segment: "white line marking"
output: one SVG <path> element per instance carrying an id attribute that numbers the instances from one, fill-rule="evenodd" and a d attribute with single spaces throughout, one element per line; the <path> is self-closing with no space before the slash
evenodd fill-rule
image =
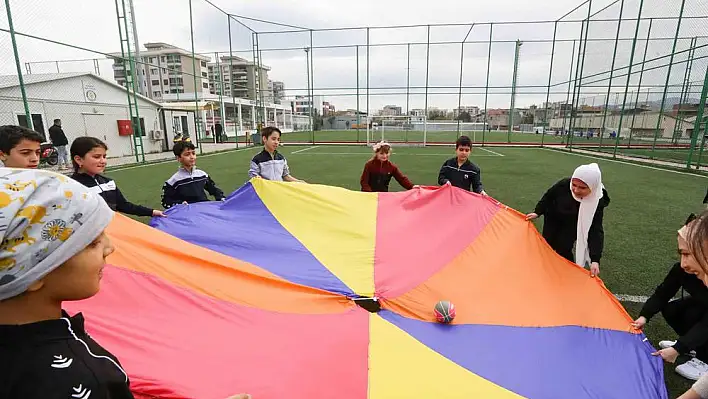
<path id="1" fill-rule="evenodd" d="M 622 302 L 639 303 L 645 303 L 648 299 L 648 297 L 646 296 L 629 295 L 625 294 L 616 294 L 615 296 L 618 300 Z"/>
<path id="2" fill-rule="evenodd" d="M 483 150 L 487 152 L 495 155 L 496 156 L 504 157 L 505 155 L 502 154 L 488 149 L 483 147 L 478 147 L 478 149 Z"/>
<path id="3" fill-rule="evenodd" d="M 318 147 L 319 146 L 312 146 L 310 147 L 309 147 L 292 152 L 291 154 L 295 154 L 300 153 L 311 150 Z"/>
<path id="4" fill-rule="evenodd" d="M 358 153 L 356 152 L 315 152 L 317 153 L 300 154 L 303 155 L 362 155 L 371 156 L 374 155 L 370 152 L 363 153 L 365 152 Z M 450 157 L 449 153 L 442 154 L 410 153 L 393 153 L 394 157 L 407 156 L 427 156 L 446 157 Z M 471 158 L 486 157 L 499 157 L 496 155 L 475 155 Z M 295 154 L 294 152 L 290 154 Z"/>
<path id="5" fill-rule="evenodd" d="M 145 164 L 133 165 L 122 167 L 119 166 L 108 170 L 107 173 L 111 173 L 116 171 L 120 171 L 140 168 L 173 162 L 176 162 L 173 157 L 167 159 L 156 161 L 149 162 Z M 261 147 L 250 147 L 246 148 L 215 152 L 202 155 L 198 155 L 198 158 L 205 158 L 220 155 L 245 151 L 253 149 L 257 149 Z"/>
<path id="6" fill-rule="evenodd" d="M 708 175 L 697 174 L 656 167 L 651 166 L 647 165 L 617 160 L 607 158 L 572 152 L 565 151 L 561 151 L 548 148 L 543 150 L 559 153 L 581 157 L 622 164 L 634 166 L 649 169 L 661 171 L 690 176 L 702 178 L 708 178 Z"/>

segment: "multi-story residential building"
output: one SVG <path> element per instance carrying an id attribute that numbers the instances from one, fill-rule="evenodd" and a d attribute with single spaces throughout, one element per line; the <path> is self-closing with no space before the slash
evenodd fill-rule
<path id="1" fill-rule="evenodd" d="M 453 118 L 456 119 L 461 113 L 465 113 L 469 114 L 472 118 L 476 117 L 480 112 L 480 108 L 477 106 L 460 106 L 459 108 L 453 109 Z"/>
<path id="2" fill-rule="evenodd" d="M 285 87 L 284 82 L 280 81 L 272 81 L 272 90 L 274 103 L 279 104 L 281 104 L 285 96 Z"/>
<path id="3" fill-rule="evenodd" d="M 146 51 L 140 51 L 140 60 L 136 65 L 140 88 L 138 89 L 146 96 L 157 101 L 166 101 L 177 99 L 194 98 L 195 92 L 200 98 L 210 93 L 209 88 L 207 66 L 211 58 L 197 54 L 192 58 L 193 53 L 169 44 L 159 42 L 144 44 Z M 126 75 L 120 53 L 112 53 L 108 56 L 114 59 L 113 69 L 115 81 L 121 85 L 126 86 Z"/>
<path id="4" fill-rule="evenodd" d="M 381 112 L 382 117 L 383 116 L 397 116 L 402 115 L 402 107 L 394 105 L 388 105 L 384 106 Z"/>
<path id="5" fill-rule="evenodd" d="M 207 68 L 208 85 L 210 93 L 225 96 L 255 100 L 258 90 L 262 90 L 262 100 L 267 103 L 272 103 L 274 99 L 274 88 L 271 82 L 268 78 L 269 67 L 261 65 L 259 71 L 259 79 L 257 83 L 255 73 L 256 69 L 254 63 L 243 58 L 235 56 L 223 56 L 216 62 L 209 62 Z M 222 76 L 223 74 L 223 81 L 224 89 L 222 90 L 221 86 Z"/>

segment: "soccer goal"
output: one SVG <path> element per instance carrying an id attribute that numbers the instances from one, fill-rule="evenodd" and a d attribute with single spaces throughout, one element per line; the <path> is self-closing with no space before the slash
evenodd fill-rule
<path id="1" fill-rule="evenodd" d="M 426 118 L 421 116 L 393 115 L 383 115 L 379 116 L 367 117 L 367 145 L 371 145 L 380 141 L 385 141 L 401 143 L 417 143 L 424 144 L 426 133 Z"/>
<path id="2" fill-rule="evenodd" d="M 475 143 L 485 129 L 485 123 L 453 121 L 430 121 L 421 116 L 375 116 L 367 118 L 367 146 L 382 140 L 399 143 L 405 143 L 411 145 L 421 145 L 447 143 L 453 143 L 460 135 L 468 135 Z"/>

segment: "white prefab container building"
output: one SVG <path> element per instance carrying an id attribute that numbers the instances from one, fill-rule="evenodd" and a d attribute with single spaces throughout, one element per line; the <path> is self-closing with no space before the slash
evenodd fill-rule
<path id="1" fill-rule="evenodd" d="M 82 136 L 92 136 L 103 140 L 109 148 L 108 157 L 129 156 L 135 154 L 133 136 L 119 136 L 118 120 L 130 120 L 130 116 L 126 89 L 118 84 L 91 73 L 58 73 L 56 74 L 30 74 L 23 76 L 26 93 L 34 128 L 48 139 L 48 130 L 52 125 L 54 119 L 61 119 L 63 129 L 70 143 L 76 138 Z M 160 104 L 148 98 L 139 96 L 137 102 L 141 123 L 144 127 L 142 141 L 145 154 L 167 150 L 167 138 L 163 130 L 163 123 L 160 111 Z M 26 125 L 26 115 L 17 76 L 0 76 L 0 125 Z"/>

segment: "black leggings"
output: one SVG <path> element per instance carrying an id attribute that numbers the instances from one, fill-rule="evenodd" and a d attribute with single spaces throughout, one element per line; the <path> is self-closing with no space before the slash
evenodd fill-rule
<path id="1" fill-rule="evenodd" d="M 666 321 L 679 336 L 685 335 L 693 326 L 702 320 L 708 310 L 694 298 L 687 297 L 672 301 L 667 304 L 662 312 L 663 317 Z M 708 344 L 705 344 L 698 348 L 693 348 L 696 352 L 697 357 L 703 361 L 708 361 Z"/>

